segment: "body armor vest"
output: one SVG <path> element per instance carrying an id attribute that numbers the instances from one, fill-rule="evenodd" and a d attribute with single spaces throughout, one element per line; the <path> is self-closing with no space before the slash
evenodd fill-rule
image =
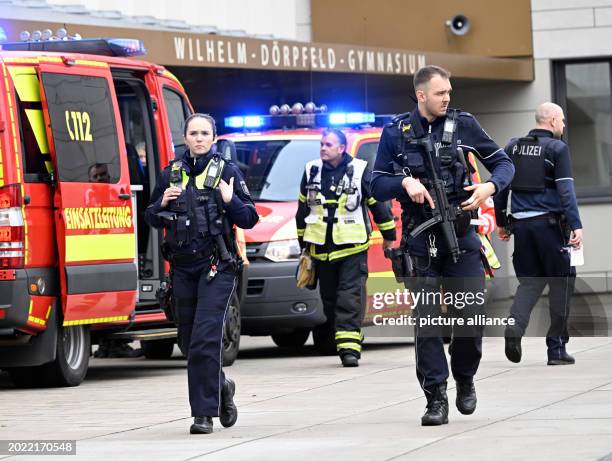
<path id="1" fill-rule="evenodd" d="M 208 236 L 212 238 L 223 233 L 220 209 L 222 202 L 218 186 L 225 163 L 219 156 L 213 155 L 203 171 L 198 176 L 190 177 L 184 168 L 182 159 L 172 163 L 170 173 L 170 185 L 181 188 L 182 192 L 179 197 L 169 203 L 168 210 L 174 213 L 175 217 L 166 232 L 166 240 L 173 246 L 177 247 L 188 246 L 194 238 Z"/>
<path id="2" fill-rule="evenodd" d="M 309 215 L 305 218 L 306 226 L 304 234 L 304 241 L 320 245 L 325 244 L 328 222 L 333 219 L 332 235 L 333 243 L 336 245 L 365 243 L 369 237 L 369 222 L 364 221 L 364 213 L 361 205 L 363 194 L 361 188 L 362 178 L 368 162 L 358 159 L 352 159 L 344 175 L 334 190 L 337 198 L 333 199 L 326 199 L 321 190 L 321 172 L 323 165 L 322 160 L 318 159 L 306 163 L 306 202 L 310 209 Z"/>
<path id="3" fill-rule="evenodd" d="M 520 138 L 508 153 L 515 166 L 515 174 L 511 186 L 512 191 L 541 193 L 548 187 L 554 187 L 554 181 L 552 184 L 546 180 L 546 161 L 548 157 L 548 151 L 547 146 L 553 140 L 549 138 L 539 138 L 535 136 L 528 136 L 530 137 Z"/>
<path id="4" fill-rule="evenodd" d="M 446 193 L 450 201 L 462 201 L 471 194 L 463 190 L 464 187 L 471 184 L 471 175 L 462 149 L 458 147 L 457 140 L 458 110 L 449 109 L 446 117 L 442 139 L 435 143 L 433 152 L 434 164 L 439 177 L 444 183 Z M 397 145 L 399 154 L 396 158 L 395 168 L 405 175 L 417 178 L 429 189 L 431 184 L 431 178 L 429 161 L 424 147 L 416 141 L 427 136 L 423 129 L 417 116 L 413 112 L 409 118 L 406 114 L 395 119 L 400 134 Z"/>

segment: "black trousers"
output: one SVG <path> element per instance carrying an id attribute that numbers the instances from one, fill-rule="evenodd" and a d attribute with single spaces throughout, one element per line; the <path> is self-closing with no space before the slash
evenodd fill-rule
<path id="1" fill-rule="evenodd" d="M 367 261 L 367 252 L 362 252 L 331 262 L 317 261 L 318 278 L 324 310 L 328 323 L 333 324 L 336 334 L 336 344 L 339 353 L 349 352 L 359 357 L 361 352 L 361 327 L 365 313 L 365 307 L 366 293 L 365 286 L 368 274 Z"/>
<path id="2" fill-rule="evenodd" d="M 210 267 L 207 259 L 190 265 L 174 265 L 173 270 L 173 287 L 178 316 L 178 341 L 180 349 L 187 358 L 187 364 L 189 395 L 192 416 L 218 416 L 220 408 L 220 392 L 225 378 L 222 368 L 223 346 L 223 331 L 225 316 L 236 285 L 236 277 L 230 269 L 220 266 L 217 275 L 208 282 L 207 277 Z"/>
<path id="3" fill-rule="evenodd" d="M 440 300 L 448 300 L 451 293 L 456 305 L 447 305 L 450 313 L 441 317 L 464 317 L 465 326 L 452 325 L 451 356 L 451 370 L 454 378 L 459 381 L 472 381 L 477 371 L 482 355 L 482 327 L 467 326 L 467 319 L 472 318 L 484 313 L 484 303 L 473 302 L 461 304 L 457 300 L 466 297 L 460 293 L 484 294 L 484 270 L 480 253 L 480 241 L 476 233 L 472 230 L 458 241 L 463 251 L 456 264 L 446 249 L 442 238 L 438 234 L 439 249 L 436 257 L 421 256 L 416 259 L 417 278 L 412 282 L 407 282 L 407 288 L 415 292 L 429 293 L 430 297 L 426 303 L 421 302 L 414 307 L 413 316 L 416 322 L 415 333 L 416 376 L 426 395 L 430 386 L 442 383 L 448 379 L 449 373 L 443 339 L 445 332 L 443 328 L 431 325 L 426 319 L 440 317 L 442 312 Z M 422 326 L 421 319 L 425 322 Z"/>
<path id="4" fill-rule="evenodd" d="M 511 309 L 510 316 L 516 320 L 515 333 L 522 336 L 527 328 L 532 310 L 547 284 L 549 288 L 549 308 L 551 324 L 546 336 L 549 359 L 558 358 L 565 349 L 565 345 L 569 339 L 567 328 L 570 306 L 570 299 L 573 293 L 576 273 L 575 268 L 570 266 L 570 254 L 565 248 L 565 242 L 559 223 L 552 217 L 538 217 L 516 220 L 514 226 L 514 242 L 513 265 L 519 281 L 519 285 Z"/>

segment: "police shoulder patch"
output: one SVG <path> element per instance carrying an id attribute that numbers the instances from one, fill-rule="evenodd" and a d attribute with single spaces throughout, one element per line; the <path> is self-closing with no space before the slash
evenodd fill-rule
<path id="1" fill-rule="evenodd" d="M 250 196 L 250 192 L 247 186 L 245 181 L 243 180 L 241 180 L 240 183 L 241 188 L 244 193 L 248 196 Z"/>

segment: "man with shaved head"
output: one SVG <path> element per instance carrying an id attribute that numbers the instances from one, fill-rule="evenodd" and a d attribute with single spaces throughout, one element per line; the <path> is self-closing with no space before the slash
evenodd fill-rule
<path id="1" fill-rule="evenodd" d="M 519 286 L 510 311 L 510 318 L 515 319 L 515 325 L 507 327 L 505 333 L 505 352 L 508 359 L 516 363 L 520 362 L 522 354 L 521 339 L 527 327 L 532 309 L 547 284 L 549 285 L 549 306 L 551 322 L 546 339 L 548 350 L 548 365 L 560 365 L 573 364 L 576 360 L 565 351 L 568 340 L 567 321 L 569 313 L 569 303 L 575 280 L 575 268 L 570 265 L 569 245 L 580 249 L 582 242 L 582 228 L 574 189 L 569 148 L 561 139 L 565 125 L 562 107 L 546 101 L 535 110 L 536 128 L 530 131 L 526 137 L 512 139 L 505 149 L 515 164 L 516 173 L 510 187 L 500 193 L 494 198 L 499 237 L 506 242 L 510 237 L 509 226 L 515 236 L 514 243 L 513 265 L 519 281 Z M 511 191 L 511 215 L 507 216 L 507 203 Z"/>

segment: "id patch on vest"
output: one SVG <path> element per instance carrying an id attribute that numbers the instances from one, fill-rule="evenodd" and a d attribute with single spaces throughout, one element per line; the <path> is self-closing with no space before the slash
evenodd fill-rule
<path id="1" fill-rule="evenodd" d="M 250 196 L 250 193 L 245 181 L 243 180 L 240 181 L 240 185 L 241 187 L 243 192 L 248 196 Z"/>

